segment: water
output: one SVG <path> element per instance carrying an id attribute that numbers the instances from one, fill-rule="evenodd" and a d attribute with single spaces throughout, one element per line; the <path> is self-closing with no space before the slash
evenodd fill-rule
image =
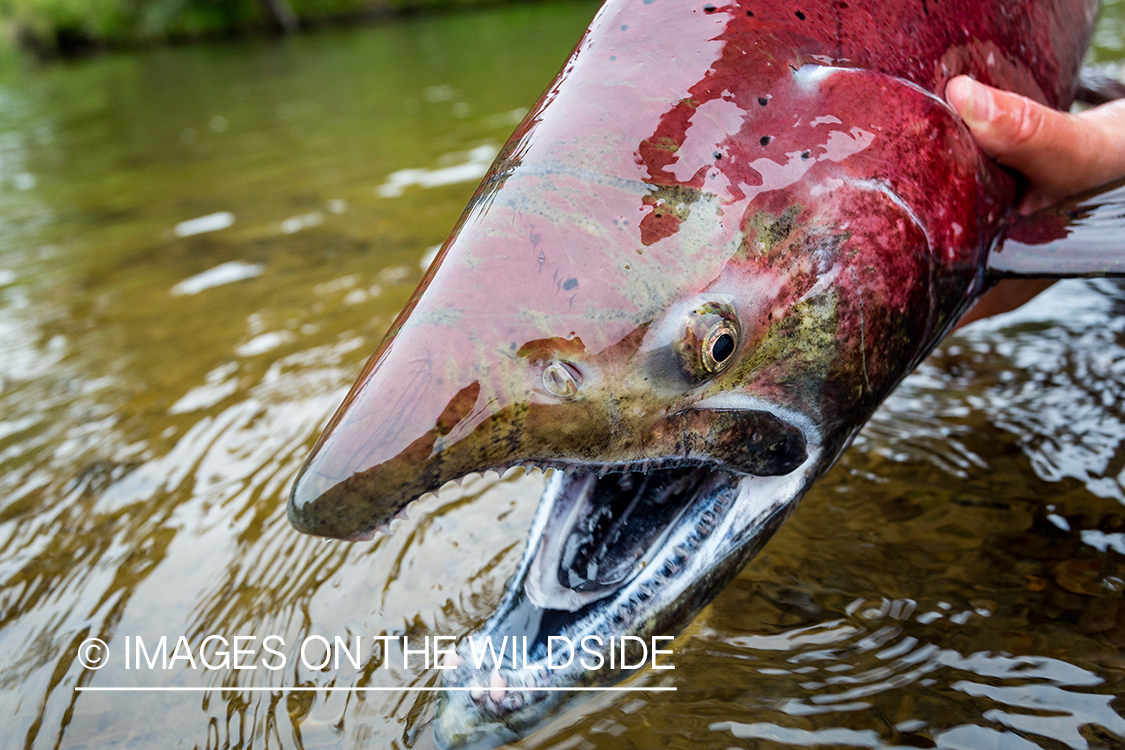
<path id="1" fill-rule="evenodd" d="M 416 693 L 250 692 L 232 687 L 429 685 L 433 670 L 385 668 L 370 635 L 463 634 L 488 617 L 518 559 L 543 477 L 486 477 L 418 503 L 392 536 L 354 545 L 299 536 L 285 521 L 284 492 L 318 431 L 420 277 L 428 252 L 445 238 L 491 155 L 560 65 L 595 8 L 584 3 L 504 9 L 263 43 L 169 49 L 3 73 L 0 77 L 0 713 L 10 747 L 430 747 L 430 697 Z M 1125 748 L 1125 392 L 1125 285 L 1098 281 L 1061 283 L 1029 309 L 972 326 L 944 344 L 897 392 L 754 563 L 675 642 L 674 694 L 600 695 L 559 718 L 523 743 L 536 748 L 760 747 Z M 205 636 L 240 637 L 248 670 L 192 668 L 184 657 L 167 670 L 125 668 L 126 637 L 151 649 L 165 635 L 171 655 L 181 634 L 196 660 Z M 359 665 L 308 669 L 295 650 L 307 636 L 350 639 L 366 635 Z M 1096 40 L 1098 60 L 1125 56 L 1125 5 L 1110 3 Z M 78 645 L 91 636 L 107 641 L 111 661 L 98 672 L 81 668 Z M 76 686 L 216 687 L 212 692 L 78 693 Z M 267 634 L 284 640 L 285 668 L 261 648 Z M 222 661 L 214 640 L 203 656 Z"/>

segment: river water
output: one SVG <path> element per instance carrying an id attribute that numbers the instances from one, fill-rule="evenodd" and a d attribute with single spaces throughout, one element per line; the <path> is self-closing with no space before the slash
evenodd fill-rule
<path id="1" fill-rule="evenodd" d="M 434 670 L 385 668 L 372 635 L 464 634 L 484 622 L 517 562 L 544 477 L 486 477 L 420 502 L 392 536 L 361 544 L 328 542 L 294 533 L 285 519 L 284 493 L 311 443 L 416 283 L 500 145 L 558 68 L 596 7 L 582 2 L 514 7 L 266 42 L 162 49 L 0 73 L 0 721 L 6 747 L 431 747 L 431 698 L 422 692 L 281 692 L 276 687 L 432 685 Z M 763 552 L 675 642 L 674 670 L 659 677 L 678 692 L 605 695 L 578 705 L 524 741 L 528 748 L 1125 748 L 1125 342 L 1125 284 L 1106 281 L 1061 282 L 1028 308 L 963 329 L 908 378 Z M 319 637 L 351 639 L 362 635 L 360 662 L 311 668 L 297 654 L 303 641 L 315 667 Z M 1098 28 L 1096 60 L 1125 58 L 1125 3 L 1112 3 Z M 93 636 L 107 642 L 108 665 L 96 671 L 82 667 L 80 644 Z M 221 664 L 222 644 L 210 634 L 249 650 L 238 662 L 258 669 L 206 669 L 199 659 Z M 174 661 L 168 670 L 137 663 L 137 640 L 152 654 L 162 636 Z M 78 687 L 215 688 L 206 692 L 93 692 Z M 262 648 L 269 634 L 285 665 Z"/>

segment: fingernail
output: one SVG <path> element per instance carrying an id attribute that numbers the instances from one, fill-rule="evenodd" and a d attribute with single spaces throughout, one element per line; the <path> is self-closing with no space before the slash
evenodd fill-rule
<path id="1" fill-rule="evenodd" d="M 971 126 L 989 123 L 995 118 L 996 112 L 995 102 L 989 88 L 965 76 L 961 76 L 950 82 L 949 98 L 964 121 Z"/>

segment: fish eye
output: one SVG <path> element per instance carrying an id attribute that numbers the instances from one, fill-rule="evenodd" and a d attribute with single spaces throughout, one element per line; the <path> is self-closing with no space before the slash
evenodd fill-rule
<path id="1" fill-rule="evenodd" d="M 562 400 L 570 400 L 576 397 L 583 381 L 581 373 L 573 364 L 559 360 L 552 360 L 545 367 L 542 374 L 543 387 L 551 394 Z"/>
<path id="2" fill-rule="evenodd" d="M 733 334 L 727 331 L 716 327 L 717 335 L 710 337 L 709 343 L 705 345 L 710 355 L 710 359 L 714 361 L 716 365 L 720 365 L 728 359 L 734 351 L 735 345 Z"/>
<path id="3" fill-rule="evenodd" d="M 717 302 L 705 302 L 694 309 L 689 315 L 681 344 L 682 357 L 687 370 L 699 380 L 704 380 L 716 375 L 728 367 L 733 361 L 741 339 L 741 327 L 732 307 L 728 304 Z"/>

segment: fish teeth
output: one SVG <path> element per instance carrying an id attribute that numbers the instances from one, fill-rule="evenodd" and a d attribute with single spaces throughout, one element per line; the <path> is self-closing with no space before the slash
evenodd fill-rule
<path id="1" fill-rule="evenodd" d="M 492 700 L 498 702 L 504 697 L 506 691 L 507 683 L 504 677 L 500 674 L 498 669 L 494 669 L 490 675 L 489 688 L 489 695 Z"/>
<path id="2" fill-rule="evenodd" d="M 399 511 L 395 513 L 394 518 L 401 520 L 408 520 L 407 508 L 403 506 Z"/>

